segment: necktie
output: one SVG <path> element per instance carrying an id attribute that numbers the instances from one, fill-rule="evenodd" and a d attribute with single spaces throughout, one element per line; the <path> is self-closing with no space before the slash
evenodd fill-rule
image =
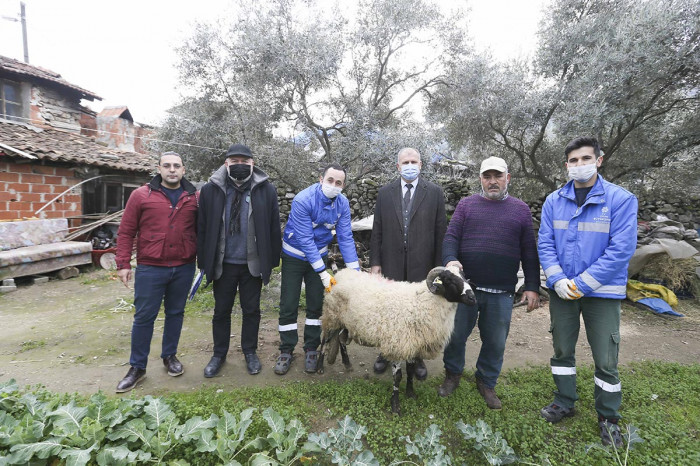
<path id="1" fill-rule="evenodd" d="M 404 207 L 405 210 L 408 210 L 409 205 L 411 198 L 411 190 L 413 186 L 409 183 L 410 184 L 406 184 L 406 192 L 403 199 Z"/>

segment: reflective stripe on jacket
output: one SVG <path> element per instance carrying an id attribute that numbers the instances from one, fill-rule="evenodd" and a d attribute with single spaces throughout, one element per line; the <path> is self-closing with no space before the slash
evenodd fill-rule
<path id="1" fill-rule="evenodd" d="M 335 230 L 340 251 L 347 267 L 359 269 L 359 263 L 351 228 L 351 220 L 349 204 L 348 200 L 341 193 L 334 199 L 329 199 L 323 194 L 320 184 L 316 183 L 300 192 L 294 197 L 289 217 L 284 230 L 282 249 L 286 254 L 296 258 L 308 261 L 316 272 L 320 272 L 326 269 L 322 258 L 328 254 L 328 246 L 333 238 L 333 230 Z"/>
<path id="2" fill-rule="evenodd" d="M 622 188 L 604 180 L 599 174 L 597 180 L 588 194 L 583 206 L 577 207 L 573 181 L 550 194 L 543 205 L 538 241 L 539 258 L 547 279 L 546 284 L 551 290 L 558 280 L 566 278 L 573 279 L 577 287 L 585 296 L 618 299 L 623 299 L 626 294 L 627 270 L 629 261 L 636 248 L 637 240 L 637 199 L 633 194 Z"/>

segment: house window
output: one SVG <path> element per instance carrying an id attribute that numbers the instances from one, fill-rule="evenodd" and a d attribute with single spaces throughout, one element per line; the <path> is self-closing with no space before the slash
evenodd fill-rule
<path id="1" fill-rule="evenodd" d="M 15 82 L 4 80 L 0 80 L 0 118 L 19 121 L 22 116 L 21 89 L 20 84 Z"/>

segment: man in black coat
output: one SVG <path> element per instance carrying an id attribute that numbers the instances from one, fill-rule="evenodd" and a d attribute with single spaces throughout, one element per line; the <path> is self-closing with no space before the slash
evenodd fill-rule
<path id="1" fill-rule="evenodd" d="M 240 293 L 242 313 L 241 345 L 245 358 L 247 370 L 252 375 L 260 372 L 261 364 L 256 354 L 260 317 L 260 301 L 262 285 L 269 282 L 271 270 L 279 264 L 281 249 L 281 230 L 277 194 L 275 188 L 261 169 L 255 166 L 251 150 L 241 143 L 229 146 L 224 163 L 201 189 L 199 201 L 197 251 L 198 266 L 206 277 L 206 283 L 213 281 L 215 304 L 212 328 L 214 347 L 213 356 L 204 370 L 204 377 L 214 377 L 220 370 L 228 354 L 231 330 L 231 316 L 237 289 Z"/>
<path id="2" fill-rule="evenodd" d="M 424 280 L 431 269 L 441 265 L 442 243 L 446 228 L 445 200 L 442 188 L 419 176 L 422 165 L 418 151 L 411 148 L 404 148 L 398 152 L 397 168 L 400 178 L 380 188 L 377 198 L 370 246 L 370 263 L 372 273 L 381 274 L 392 280 L 415 282 Z M 427 371 L 422 360 L 416 359 L 416 378 L 423 381 L 427 376 Z M 386 370 L 388 362 L 380 353 L 374 365 L 374 372 L 382 373 Z"/>

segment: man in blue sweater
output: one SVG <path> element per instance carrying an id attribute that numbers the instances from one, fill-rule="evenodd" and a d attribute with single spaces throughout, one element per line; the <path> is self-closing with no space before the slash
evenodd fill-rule
<path id="1" fill-rule="evenodd" d="M 595 402 L 602 442 L 605 446 L 612 443 L 619 448 L 624 444 L 617 424 L 620 417 L 618 410 L 621 403 L 621 387 L 617 365 L 620 337 L 620 301 L 626 297 L 627 269 L 628 263 L 636 248 L 637 236 L 637 198 L 621 187 L 606 181 L 596 172 L 603 159 L 598 141 L 591 137 L 578 137 L 565 147 L 566 165 L 571 181 L 548 196 L 543 206 L 541 224 L 539 231 L 539 255 L 550 292 L 550 313 L 554 352 L 551 362 L 552 373 L 557 388 L 553 402 L 541 409 L 541 415 L 548 421 L 554 423 L 574 414 L 574 404 L 577 399 L 575 351 L 582 315 L 595 365 Z"/>
<path id="2" fill-rule="evenodd" d="M 482 344 L 476 366 L 476 386 L 490 409 L 501 409 L 501 403 L 494 389 L 502 367 L 505 345 L 509 330 L 518 271 L 521 262 L 525 278 L 525 290 L 522 301 L 527 301 L 528 312 L 539 307 L 539 266 L 530 210 L 524 202 L 507 194 L 510 177 L 505 160 L 497 157 L 490 157 L 482 162 L 480 169 L 480 181 L 483 192 L 461 199 L 449 224 L 443 244 L 443 263 L 460 267 L 472 283 L 477 301 L 476 305 L 459 304 L 455 317 L 455 328 L 450 341 L 444 351 L 445 380 L 438 390 L 439 396 L 448 396 L 458 387 L 465 362 L 466 342 L 478 320 Z"/>

